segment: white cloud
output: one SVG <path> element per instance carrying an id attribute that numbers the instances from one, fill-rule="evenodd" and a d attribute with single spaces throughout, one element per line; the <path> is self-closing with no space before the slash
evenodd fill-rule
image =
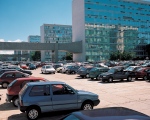
<path id="1" fill-rule="evenodd" d="M 14 51 L 10 50 L 4 50 L 6 51 L 0 50 L 0 54 L 14 54 Z M 8 40 L 7 42 L 24 42 L 22 40 L 18 39 L 16 40 Z M 4 39 L 0 39 L 0 42 L 6 42 Z"/>

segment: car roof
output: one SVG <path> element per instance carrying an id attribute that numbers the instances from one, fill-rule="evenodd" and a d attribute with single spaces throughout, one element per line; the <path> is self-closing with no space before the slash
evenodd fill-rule
<path id="1" fill-rule="evenodd" d="M 73 112 L 72 114 L 76 116 L 82 120 L 114 120 L 112 119 L 117 120 L 124 120 L 129 119 L 144 120 L 149 120 L 150 118 L 150 116 L 147 115 L 142 113 L 128 108 L 122 107 L 109 107 L 107 108 L 103 108 L 91 110 L 81 111 Z"/>
<path id="2" fill-rule="evenodd" d="M 42 80 L 46 78 L 38 77 L 26 77 L 28 78 L 24 77 L 26 78 L 19 78 L 15 79 L 20 81 L 23 80 Z"/>
<path id="3" fill-rule="evenodd" d="M 37 82 L 32 82 L 26 83 L 29 85 L 27 86 L 39 85 L 43 85 L 56 84 L 66 84 L 66 83 L 59 81 L 49 81 L 45 82 L 41 82 L 43 83 Z"/>

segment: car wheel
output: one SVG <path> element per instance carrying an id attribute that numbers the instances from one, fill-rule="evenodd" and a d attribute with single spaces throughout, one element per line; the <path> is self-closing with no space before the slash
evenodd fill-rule
<path id="1" fill-rule="evenodd" d="M 30 120 L 35 120 L 39 117 L 40 113 L 40 110 L 36 107 L 32 107 L 28 109 L 27 112 L 27 118 Z"/>
<path id="2" fill-rule="evenodd" d="M 86 78 L 89 78 L 89 74 L 86 74 Z"/>
<path id="3" fill-rule="evenodd" d="M 16 107 L 18 107 L 18 103 L 19 99 L 20 98 L 16 97 L 13 99 L 13 105 Z"/>
<path id="4" fill-rule="evenodd" d="M 55 72 L 52 73 L 55 74 Z"/>
<path id="5" fill-rule="evenodd" d="M 132 77 L 130 76 L 128 76 L 127 81 L 132 81 Z"/>
<path id="6" fill-rule="evenodd" d="M 69 74 L 69 71 L 68 70 L 64 73 Z"/>
<path id="7" fill-rule="evenodd" d="M 91 78 L 91 80 L 94 80 L 94 78 Z"/>
<path id="8" fill-rule="evenodd" d="M 5 88 L 7 88 L 8 84 L 9 83 L 4 82 L 3 84 L 2 82 L 2 87 Z"/>
<path id="9" fill-rule="evenodd" d="M 83 103 L 83 104 L 81 108 L 83 110 L 92 110 L 93 108 L 93 104 L 90 102 L 87 102 Z"/>
<path id="10" fill-rule="evenodd" d="M 144 75 L 143 80 L 147 80 L 148 79 L 146 75 L 145 77 Z"/>
<path id="11" fill-rule="evenodd" d="M 62 69 L 60 69 L 59 72 L 62 73 Z"/>
<path id="12" fill-rule="evenodd" d="M 72 74 L 75 74 L 75 71 L 72 71 Z"/>
<path id="13" fill-rule="evenodd" d="M 108 82 L 111 82 L 109 83 L 113 82 L 113 78 L 111 77 L 109 77 Z"/>

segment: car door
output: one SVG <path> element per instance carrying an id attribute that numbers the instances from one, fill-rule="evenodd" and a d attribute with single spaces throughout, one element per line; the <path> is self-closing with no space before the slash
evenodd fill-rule
<path id="1" fill-rule="evenodd" d="M 31 99 L 32 103 L 29 104 L 34 104 L 39 106 L 40 107 L 42 112 L 46 112 L 54 110 L 53 109 L 52 104 L 52 100 L 50 92 L 50 85 L 37 85 L 33 86 L 31 90 L 29 96 L 31 97 L 28 99 Z"/>
<path id="2" fill-rule="evenodd" d="M 11 82 L 16 79 L 15 78 L 15 77 L 14 73 L 7 73 L 2 76 L 2 81 L 10 83 Z"/>
<path id="3" fill-rule="evenodd" d="M 113 79 L 124 79 L 125 77 L 125 75 L 123 71 L 116 71 L 115 74 L 115 78 Z"/>
<path id="4" fill-rule="evenodd" d="M 76 109 L 77 107 L 77 93 L 74 91 L 68 86 L 64 84 L 53 84 L 51 88 L 52 88 L 52 92 L 53 96 L 52 97 L 53 109 L 56 110 L 61 110 Z"/>

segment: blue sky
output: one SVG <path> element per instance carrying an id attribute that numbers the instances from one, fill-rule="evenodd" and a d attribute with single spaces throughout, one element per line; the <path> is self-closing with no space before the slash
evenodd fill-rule
<path id="1" fill-rule="evenodd" d="M 72 23 L 72 0 L 0 0 L 0 41 L 27 41 L 27 37 L 30 35 L 40 35 L 40 26 L 44 24 L 62 24 L 71 25 Z"/>

